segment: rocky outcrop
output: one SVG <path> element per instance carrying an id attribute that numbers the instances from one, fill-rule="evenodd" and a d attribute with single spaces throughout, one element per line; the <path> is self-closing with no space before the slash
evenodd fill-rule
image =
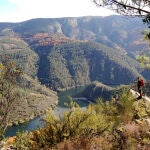
<path id="1" fill-rule="evenodd" d="M 144 125 L 148 130 L 148 133 L 146 134 L 150 134 L 150 98 L 147 96 L 142 96 L 142 99 L 138 100 L 135 102 L 134 102 L 133 106 L 135 114 L 134 118 L 136 123 L 140 125 Z M 131 89 L 130 92 L 132 93 L 133 97 L 137 98 L 139 95 L 139 93 Z"/>

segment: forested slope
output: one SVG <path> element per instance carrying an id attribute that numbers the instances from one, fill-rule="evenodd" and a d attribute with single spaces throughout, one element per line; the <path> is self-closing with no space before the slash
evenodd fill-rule
<path id="1" fill-rule="evenodd" d="M 94 43 L 86 42 L 84 43 L 71 43 L 63 44 L 56 46 L 51 49 L 49 54 L 47 58 L 48 58 L 50 65 L 49 63 L 50 68 L 48 72 L 49 72 L 49 80 L 51 83 L 52 87 L 56 89 L 58 88 L 62 88 L 74 86 L 84 85 L 88 84 L 92 81 L 96 80 L 101 82 L 105 84 L 117 84 L 127 84 L 131 82 L 138 76 L 139 76 L 139 67 L 137 63 L 137 62 L 130 58 L 125 55 L 120 55 L 114 50 L 102 45 Z"/>
<path id="2" fill-rule="evenodd" d="M 93 81 L 97 80 L 105 84 L 128 84 L 134 80 L 137 76 L 142 75 L 147 79 L 149 79 L 149 72 L 141 69 L 138 62 L 133 59 L 135 55 L 140 53 L 149 49 L 146 43 L 143 42 L 141 33 L 144 29 L 144 25 L 140 23 L 139 18 L 128 18 L 120 16 L 111 16 L 107 17 L 90 17 L 68 18 L 56 18 L 52 19 L 48 18 L 42 19 L 34 19 L 18 23 L 4 23 L 0 24 L 1 36 L 1 48 L 0 52 L 2 57 L 6 54 L 15 61 L 17 65 L 23 69 L 25 73 L 34 78 L 37 76 L 39 80 L 42 84 L 45 84 L 55 90 L 60 90 L 76 86 L 88 84 Z"/>
<path id="3" fill-rule="evenodd" d="M 0 62 L 1 66 L 0 71 L 0 78 L 1 98 L 1 102 L 6 99 L 12 98 L 14 93 L 13 94 L 13 89 L 17 93 L 15 97 L 16 101 L 13 105 L 11 113 L 12 111 L 13 113 L 11 119 L 8 123 L 10 125 L 24 122 L 25 121 L 33 118 L 43 113 L 44 113 L 45 109 L 47 109 L 53 105 L 57 105 L 58 99 L 57 94 L 53 91 L 40 84 L 36 78 L 38 69 L 37 63 L 39 58 L 37 54 L 32 50 L 31 49 L 29 45 L 23 40 L 14 32 L 10 29 L 9 28 L 2 30 L 0 33 Z M 16 82 L 10 84 L 7 76 L 11 75 L 11 73 L 15 72 L 15 68 L 19 70 L 21 70 L 22 74 L 18 77 L 17 78 L 17 82 L 15 81 Z M 6 70 L 7 72 L 5 77 L 2 76 Z M 7 66 L 11 68 L 10 72 L 9 70 L 8 72 Z M 6 68 L 3 70 L 1 69 Z M 3 107 L 3 105 L 0 106 Z"/>
<path id="4" fill-rule="evenodd" d="M 30 46 L 23 40 L 12 30 L 8 28 L 6 28 L 0 32 L 0 57 L 1 61 L 5 59 L 4 58 L 5 56 L 9 57 L 7 58 L 14 61 L 15 65 L 23 70 L 24 72 L 25 73 L 30 76 L 35 77 L 37 73 L 37 65 L 36 65 L 38 60 L 38 56 L 35 52 L 31 50 Z"/>

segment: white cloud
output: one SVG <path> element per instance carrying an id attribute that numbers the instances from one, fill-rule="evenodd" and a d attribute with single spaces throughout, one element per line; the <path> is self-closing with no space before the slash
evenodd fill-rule
<path id="1" fill-rule="evenodd" d="M 18 9 L 10 14 L 7 14 L 7 18 L 11 21 L 21 21 L 33 18 L 51 18 L 66 17 L 70 17 L 89 16 L 101 16 L 110 15 L 112 12 L 102 8 L 97 8 L 92 2 L 92 0 L 8 0 L 12 3 L 15 4 Z"/>

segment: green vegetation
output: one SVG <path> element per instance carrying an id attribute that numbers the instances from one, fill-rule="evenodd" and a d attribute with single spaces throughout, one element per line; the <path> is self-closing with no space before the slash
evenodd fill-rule
<path id="1" fill-rule="evenodd" d="M 42 85 L 38 82 L 37 75 L 38 68 L 37 64 L 38 60 L 38 56 L 34 51 L 30 49 L 29 45 L 23 40 L 13 31 L 9 28 L 0 31 L 0 61 L 4 65 L 0 66 L 3 67 L 1 70 L 0 83 L 2 94 L 0 100 L 2 104 L 0 110 L 1 114 L 0 118 L 1 130 L 2 135 L 7 127 L 7 126 L 16 125 L 19 123 L 22 123 L 29 120 L 29 119 L 33 119 L 36 116 L 43 114 L 46 109 L 57 104 L 57 94 L 48 88 Z M 22 70 L 22 76 L 17 77 L 17 78 L 11 74 L 15 72 L 20 70 Z M 12 83 L 6 78 L 12 78 L 12 80 L 16 80 L 17 81 Z M 7 69 L 8 71 L 8 67 L 14 72 L 6 72 Z M 7 102 L 9 107 L 8 108 L 6 104 L 5 108 L 4 106 Z M 9 64 L 10 59 L 11 60 L 13 61 Z M 15 68 L 17 69 L 19 70 L 15 70 Z M 7 111 L 9 111 L 8 113 L 7 115 Z M 6 70 L 4 69 L 3 68 L 6 68 Z"/>
<path id="2" fill-rule="evenodd" d="M 128 84 L 133 81 L 136 76 L 143 75 L 149 80 L 148 72 L 144 73 L 138 62 L 128 56 L 128 54 L 134 58 L 137 54 L 141 55 L 140 52 L 141 48 L 144 52 L 150 49 L 148 45 L 141 40 L 142 36 L 141 33 L 144 27 L 142 23 L 140 23 L 139 18 L 128 18 L 120 16 L 111 16 L 107 17 L 91 17 L 71 18 L 49 19 L 35 19 L 19 23 L 8 23 L 0 25 L 1 32 L 0 33 L 0 49 L 1 59 L 5 55 L 13 59 L 16 64 L 28 75 L 33 78 L 38 77 L 39 82 L 56 91 L 60 91 L 77 86 L 83 86 L 89 84 L 94 81 L 98 81 L 104 84 Z"/>
<path id="3" fill-rule="evenodd" d="M 41 85 L 37 80 L 34 80 L 28 76 L 24 74 L 22 74 L 23 72 L 19 69 L 21 68 L 16 67 L 14 62 L 9 61 L 8 57 L 5 57 L 3 63 L 4 64 L 0 63 L 0 140 L 8 126 L 15 125 L 28 121 L 29 119 L 33 119 L 35 117 L 44 113 L 45 113 L 46 109 L 53 107 L 57 104 L 57 94 L 53 91 L 46 87 Z"/>
<path id="4" fill-rule="evenodd" d="M 100 98 L 106 99 L 107 99 L 107 100 L 111 98 L 113 92 L 112 92 L 114 88 L 113 88 L 109 86 L 107 86 L 97 81 L 94 82 L 89 85 L 79 94 L 77 95 L 80 97 L 86 97 L 88 99 L 96 102 L 97 98 L 102 97 Z"/>
<path id="5" fill-rule="evenodd" d="M 37 65 L 38 57 L 35 53 L 35 52 L 31 50 L 27 43 L 20 39 L 13 31 L 9 29 L 4 29 L 6 30 L 0 31 L 4 34 L 0 36 L 0 60 L 1 62 L 6 55 L 10 60 L 13 60 L 16 66 L 22 70 L 23 70 L 23 72 L 32 77 L 35 77 L 37 73 Z"/>
<path id="6" fill-rule="evenodd" d="M 149 144 L 149 126 L 147 120 L 149 117 L 148 109 L 150 104 L 148 101 L 137 101 L 133 98 L 128 90 L 124 90 L 119 97 L 118 101 L 107 101 L 105 102 L 98 98 L 97 104 L 91 104 L 85 109 L 81 109 L 78 104 L 70 100 L 69 111 L 64 113 L 63 117 L 56 117 L 50 109 L 45 117 L 46 123 L 44 128 L 29 133 L 25 133 L 17 135 L 15 140 L 13 144 L 16 149 L 22 147 L 25 149 L 61 149 L 63 150 L 67 148 L 74 149 L 80 149 L 83 147 L 90 150 L 93 146 L 99 149 L 132 149 L 136 149 L 140 146 L 140 149 L 144 149 L 148 148 Z"/>
<path id="7" fill-rule="evenodd" d="M 122 55 L 118 54 L 117 50 L 112 49 L 105 46 L 97 43 L 85 42 L 73 42 L 75 43 L 60 44 L 56 46 L 53 47 L 50 51 L 48 56 L 49 64 L 49 70 L 46 71 L 49 72 L 49 77 L 50 85 L 56 90 L 60 90 L 71 87 L 78 86 L 82 86 L 90 83 L 91 82 L 96 80 L 105 84 L 127 84 L 134 80 L 134 78 L 135 78 L 140 75 L 137 69 L 139 68 L 137 62 L 130 58 L 125 55 L 126 54 Z"/>
<path id="8" fill-rule="evenodd" d="M 3 133 L 8 125 L 21 123 L 45 112 L 47 108 L 46 123 L 45 128 L 28 133 L 18 133 L 15 138 L 13 145 L 16 149 L 71 149 L 81 149 L 85 148 L 89 150 L 96 146 L 96 149 L 139 149 L 137 148 L 146 149 L 149 145 L 149 109 L 150 105 L 148 101 L 136 101 L 130 94 L 126 87 L 115 89 L 107 86 L 104 84 L 111 85 L 128 84 L 133 81 L 136 77 L 142 74 L 142 70 L 137 61 L 128 56 L 128 54 L 134 58 L 136 54 L 140 55 L 139 51 L 144 47 L 144 52 L 150 48 L 141 40 L 141 32 L 145 26 L 139 23 L 139 18 L 127 19 L 121 16 L 97 17 L 68 18 L 56 19 L 35 19 L 19 23 L 10 23 L 0 24 L 0 61 L 6 56 L 14 61 L 7 64 L 1 64 L 0 85 L 0 131 L 1 140 Z M 63 99 L 60 103 L 61 105 L 67 101 L 63 94 L 69 93 L 70 97 L 83 96 L 96 101 L 96 104 L 91 104 L 85 109 L 79 107 L 77 103 L 73 101 L 64 105 L 69 107 L 69 111 L 64 113 L 62 118 L 55 116 L 49 108 L 57 103 L 57 94 L 50 89 L 60 91 L 59 96 Z M 74 90 L 69 88 L 73 88 L 88 85 L 85 89 Z M 16 78 L 16 73 L 20 74 L 20 69 L 23 70 L 23 75 Z M 119 95 L 116 99 L 110 96 Z M 150 91 L 146 89 L 146 94 Z M 12 106 L 12 102 L 16 103 Z M 46 85 L 45 87 L 41 83 Z M 71 90 L 65 91 L 67 89 Z"/>
<path id="9" fill-rule="evenodd" d="M 67 90 L 59 92 L 58 93 L 58 98 L 59 96 L 58 102 L 58 106 L 65 107 L 66 107 L 65 104 L 67 103 L 68 104 L 70 100 L 71 96 L 72 97 L 74 101 L 74 98 L 79 99 L 77 98 L 81 97 L 82 92 L 84 91 L 87 86 L 80 86 L 82 87 L 77 87 Z M 83 103 L 85 102 L 80 101 L 82 102 L 78 101 L 77 103 L 78 103 L 80 107 L 82 107 L 86 105 L 86 106 L 88 105 Z"/>
<path id="10" fill-rule="evenodd" d="M 150 54 L 148 53 L 144 54 L 140 56 L 137 56 L 137 59 L 140 63 L 143 68 L 150 69 Z"/>
<path id="11" fill-rule="evenodd" d="M 20 69 L 15 67 L 14 66 L 14 62 L 9 62 L 6 57 L 4 61 L 4 66 L 1 62 L 0 67 L 0 140 L 1 140 L 4 133 L 10 121 L 12 121 L 12 117 L 15 113 L 14 107 L 16 106 L 23 95 L 23 94 L 20 89 L 19 91 L 18 88 L 16 84 L 16 78 L 22 73 Z"/>

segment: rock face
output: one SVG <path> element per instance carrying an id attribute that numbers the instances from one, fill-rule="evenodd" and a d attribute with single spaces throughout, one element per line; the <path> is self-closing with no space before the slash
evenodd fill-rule
<path id="1" fill-rule="evenodd" d="M 130 91 L 135 99 L 136 98 L 140 95 L 140 94 L 132 89 L 130 89 Z M 147 96 L 142 96 L 142 99 L 146 101 L 149 101 L 150 103 L 150 98 Z"/>
<path id="2" fill-rule="evenodd" d="M 138 100 L 134 103 L 133 108 L 134 106 L 134 110 L 136 113 L 135 120 L 138 124 L 142 125 L 146 125 L 149 130 L 150 128 L 150 98 L 147 96 L 142 96 L 142 99 L 140 100 Z M 131 94 L 132 92 L 133 97 L 137 98 L 139 95 L 139 93 L 131 89 L 130 90 Z"/>

